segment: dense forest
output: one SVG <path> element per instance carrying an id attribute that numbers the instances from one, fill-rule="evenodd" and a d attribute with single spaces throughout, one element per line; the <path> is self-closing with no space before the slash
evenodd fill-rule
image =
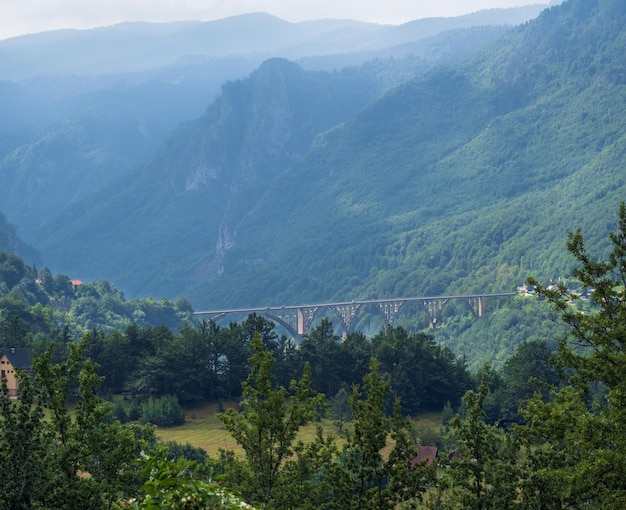
<path id="1" fill-rule="evenodd" d="M 270 322 L 252 315 L 243 323 L 220 327 L 213 322 L 184 323 L 177 334 L 165 326 L 129 326 L 123 331 L 88 330 L 77 342 L 64 337 L 48 342 L 29 372 L 19 371 L 20 398 L 10 398 L 5 380 L 0 398 L 1 508 L 265 508 L 416 508 L 439 509 L 623 508 L 626 496 L 622 472 L 626 459 L 624 435 L 624 352 L 623 337 L 626 261 L 626 205 L 621 205 L 617 230 L 610 234 L 611 251 L 604 260 L 586 247 L 581 230 L 570 234 L 567 246 L 577 263 L 573 276 L 591 293 L 592 306 L 564 285 L 545 286 L 530 279 L 537 296 L 548 302 L 568 329 L 552 350 L 545 342 L 524 342 L 499 373 L 487 366 L 470 375 L 463 362 L 424 334 L 409 334 L 401 328 L 389 328 L 370 340 L 356 333 L 342 343 L 324 319 L 298 347 L 277 336 Z M 150 417 L 171 416 L 179 400 L 236 397 L 240 404 L 219 414 L 224 426 L 243 450 L 241 456 L 225 449 L 214 459 L 187 445 L 165 444 L 156 439 Z M 441 430 L 436 441 L 443 455 L 421 459 L 418 451 L 427 444 L 406 416 L 443 405 Z M 338 435 L 327 435 L 319 428 L 317 438 L 307 444 L 296 438 L 300 428 L 327 415 L 336 421 Z M 125 391 L 145 400 L 138 417 L 130 417 L 102 396 Z M 1 276 L 15 284 L 19 259 L 4 257 Z M 14 314 L 2 316 L 3 336 L 9 331 Z M 22 331 L 23 342 L 43 337 Z M 169 371 L 186 371 L 179 384 Z M 133 367 L 121 365 L 132 358 Z"/>
<path id="2" fill-rule="evenodd" d="M 173 301 L 163 299 L 159 301 L 149 298 L 126 300 L 123 293 L 104 280 L 92 283 L 73 280 L 64 274 L 53 275 L 47 267 L 39 270 L 35 266 L 27 264 L 16 255 L 0 251 L 0 308 L 4 322 L 10 319 L 15 335 L 3 337 L 2 346 L 22 347 L 25 339 L 41 333 L 46 335 L 58 329 L 69 331 L 71 338 L 93 328 L 105 331 L 123 328 L 131 322 L 140 326 L 155 326 L 164 325 L 175 330 L 191 318 L 193 311 L 191 304 L 183 298 Z"/>
<path id="3" fill-rule="evenodd" d="M 438 345 L 432 336 L 422 333 L 409 333 L 402 328 L 387 328 L 370 339 L 360 332 L 351 333 L 343 343 L 328 319 L 324 318 L 309 333 L 300 345 L 276 331 L 274 323 L 254 314 L 241 323 L 232 322 L 224 327 L 212 321 L 195 321 L 190 304 L 182 299 L 176 301 L 145 299 L 125 301 L 122 293 L 104 281 L 93 283 L 76 282 L 63 275 L 53 276 L 47 268 L 38 271 L 13 255 L 0 252 L 0 350 L 28 348 L 37 356 L 53 346 L 52 359 L 60 362 L 67 354 L 69 344 L 82 338 L 86 344 L 84 354 L 99 366 L 99 373 L 104 379 L 99 391 L 103 395 L 130 393 L 155 398 L 174 397 L 182 404 L 241 397 L 241 384 L 249 369 L 248 361 L 252 353 L 251 340 L 255 332 L 260 335 L 264 346 L 276 359 L 275 370 L 281 384 L 287 386 L 308 362 L 312 369 L 311 382 L 315 390 L 330 396 L 359 383 L 367 371 L 372 355 L 380 360 L 382 369 L 397 381 L 394 392 L 403 398 L 404 413 L 412 414 L 425 410 L 440 410 L 446 402 L 459 403 L 465 388 L 470 387 L 470 377 L 464 360 L 457 358 L 449 348 Z"/>

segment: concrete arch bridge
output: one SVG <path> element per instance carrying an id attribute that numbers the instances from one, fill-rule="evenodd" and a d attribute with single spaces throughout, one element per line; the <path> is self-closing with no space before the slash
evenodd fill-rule
<path id="1" fill-rule="evenodd" d="M 317 313 L 321 310 L 332 310 L 340 320 L 343 337 L 347 337 L 355 318 L 364 307 L 372 308 L 382 316 L 387 326 L 392 326 L 401 308 L 407 303 L 415 302 L 419 304 L 427 314 L 430 329 L 434 329 L 445 306 L 452 301 L 461 301 L 467 305 L 475 317 L 483 317 L 487 300 L 492 300 L 498 303 L 500 299 L 515 296 L 515 291 L 505 293 L 494 293 L 425 297 L 417 297 L 353 301 L 304 305 L 295 305 L 198 311 L 193 314 L 217 321 L 229 315 L 238 315 L 256 313 L 277 322 L 293 335 L 294 339 L 298 344 L 309 331 Z"/>

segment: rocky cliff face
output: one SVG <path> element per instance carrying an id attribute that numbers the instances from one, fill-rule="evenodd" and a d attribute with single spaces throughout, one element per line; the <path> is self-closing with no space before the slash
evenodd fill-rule
<path id="1" fill-rule="evenodd" d="M 110 188 L 95 199 L 73 205 L 46 229 L 44 245 L 46 257 L 55 268 L 66 264 L 68 247 L 59 240 L 70 228 L 74 233 L 71 237 L 80 241 L 72 250 L 72 274 L 79 274 L 84 278 L 105 278 L 116 283 L 120 278 L 130 282 L 145 271 L 148 258 L 143 257 L 147 248 L 151 267 L 167 267 L 175 260 L 178 267 L 169 274 L 146 278 L 138 284 L 140 293 L 159 294 L 158 286 L 177 287 L 179 292 L 220 275 L 224 269 L 223 259 L 236 244 L 239 223 L 254 209 L 263 193 L 277 182 L 289 166 L 303 157 L 319 134 L 351 118 L 380 93 L 381 87 L 375 77 L 353 71 L 333 73 L 303 71 L 300 66 L 284 59 L 270 59 L 247 78 L 225 83 L 220 95 L 199 119 L 180 125 L 150 162 L 137 171 L 122 190 Z M 94 267 L 93 257 L 100 257 L 109 252 L 111 258 L 124 257 L 124 266 L 107 267 L 108 260 Z M 144 247 L 139 254 L 136 242 Z"/>
<path id="2" fill-rule="evenodd" d="M 271 59 L 265 63 L 247 79 L 225 84 L 221 95 L 199 122 L 201 129 L 196 131 L 195 138 L 185 151 L 171 155 L 174 161 L 189 158 L 187 169 L 170 167 L 171 177 L 179 188 L 187 191 L 214 192 L 218 190 L 224 202 L 217 232 L 211 232 L 215 248 L 213 257 L 201 264 L 194 273 L 194 279 L 210 279 L 223 271 L 222 257 L 236 244 L 238 223 L 254 208 L 259 197 L 295 161 L 301 158 L 308 150 L 318 134 L 347 119 L 378 92 L 377 87 L 363 88 L 356 100 L 345 101 L 345 96 L 331 92 L 334 85 L 331 75 L 324 73 L 305 73 L 298 65 L 283 59 Z"/>

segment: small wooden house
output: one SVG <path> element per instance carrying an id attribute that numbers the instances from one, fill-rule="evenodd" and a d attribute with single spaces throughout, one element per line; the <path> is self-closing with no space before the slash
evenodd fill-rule
<path id="1" fill-rule="evenodd" d="M 7 388 L 11 397 L 15 397 L 18 395 L 19 385 L 16 375 L 16 369 L 22 369 L 27 370 L 31 368 L 32 359 L 30 353 L 27 349 L 22 349 L 12 348 L 8 350 L 0 353 L 0 381 L 6 381 Z"/>
<path id="2" fill-rule="evenodd" d="M 411 464 L 411 468 L 414 468 L 420 465 L 426 466 L 431 468 L 436 474 L 437 465 L 437 461 L 438 451 L 437 447 L 431 446 L 417 446 L 417 453 L 416 457 L 412 459 Z"/>

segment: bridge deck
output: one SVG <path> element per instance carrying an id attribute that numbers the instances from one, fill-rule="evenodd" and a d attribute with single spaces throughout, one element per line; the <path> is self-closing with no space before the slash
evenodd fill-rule
<path id="1" fill-rule="evenodd" d="M 491 293 L 460 295 L 421 297 L 393 298 L 388 299 L 358 300 L 315 304 L 275 306 L 263 307 L 237 308 L 200 311 L 194 312 L 195 315 L 214 315 L 263 312 L 285 310 L 294 310 L 314 308 L 330 308 L 338 306 L 358 305 L 396 303 L 402 303 L 420 301 L 468 299 L 509 297 L 517 295 L 517 292 L 508 292 L 506 293 Z"/>

